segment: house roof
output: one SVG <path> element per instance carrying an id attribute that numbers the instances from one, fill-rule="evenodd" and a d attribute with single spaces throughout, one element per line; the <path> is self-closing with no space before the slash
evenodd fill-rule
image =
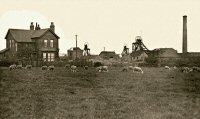
<path id="1" fill-rule="evenodd" d="M 113 51 L 102 51 L 99 55 L 103 54 L 108 55 L 112 54 L 113 55 L 114 54 L 115 56 L 115 52 Z"/>
<path id="2" fill-rule="evenodd" d="M 52 33 L 55 37 L 59 38 L 53 31 L 48 28 L 47 29 L 33 30 L 16 29 L 9 29 L 6 35 L 5 39 L 7 39 L 9 33 L 11 34 L 14 39 L 18 42 L 33 42 L 34 37 L 35 38 L 39 38 L 46 34 L 48 31 Z"/>
<path id="3" fill-rule="evenodd" d="M 3 53 L 7 51 L 8 50 L 10 49 L 6 48 L 2 50 L 1 49 L 0 53 Z"/>
<path id="4" fill-rule="evenodd" d="M 33 30 L 35 31 L 32 35 L 31 37 L 33 38 L 37 38 L 42 36 L 50 29 L 41 29 L 39 30 Z"/>
<path id="5" fill-rule="evenodd" d="M 69 51 L 75 51 L 76 49 L 82 51 L 84 51 L 78 47 L 76 48 L 77 47 L 73 47 L 68 50 Z"/>

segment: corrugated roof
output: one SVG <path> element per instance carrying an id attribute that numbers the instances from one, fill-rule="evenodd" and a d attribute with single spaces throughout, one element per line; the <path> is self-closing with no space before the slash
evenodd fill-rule
<path id="1" fill-rule="evenodd" d="M 18 42 L 35 42 L 31 39 L 35 38 L 38 38 L 42 36 L 48 31 L 49 31 L 53 34 L 58 38 L 60 38 L 48 28 L 47 29 L 33 30 L 16 29 L 9 29 L 5 38 L 7 38 L 7 36 L 9 33 L 10 32 L 14 39 Z"/>

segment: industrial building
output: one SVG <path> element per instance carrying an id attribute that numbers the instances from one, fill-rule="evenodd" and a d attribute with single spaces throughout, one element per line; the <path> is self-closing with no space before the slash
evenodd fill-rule
<path id="1" fill-rule="evenodd" d="M 154 58 L 156 59 L 158 64 L 161 65 L 166 65 L 164 64 L 173 65 L 200 65 L 200 52 L 188 52 L 187 47 L 187 17 L 185 14 L 183 17 L 183 30 L 182 49 L 182 53 L 178 53 L 175 49 L 171 48 L 162 48 L 154 49 L 149 55 L 150 58 Z"/>
<path id="2" fill-rule="evenodd" d="M 81 59 L 83 56 L 83 50 L 78 47 L 74 47 L 68 50 L 67 51 L 68 57 L 70 60 Z"/>
<path id="3" fill-rule="evenodd" d="M 187 16 L 183 16 L 183 30 L 182 49 L 182 53 L 178 53 L 177 50 L 176 50 L 172 48 L 157 48 L 153 50 L 149 50 L 144 44 L 142 40 L 141 36 L 136 36 L 135 41 L 136 42 L 132 43 L 132 52 L 130 53 L 127 51 L 130 50 L 126 47 L 124 47 L 122 54 L 122 61 L 125 61 L 137 63 L 146 63 L 147 60 L 145 59 L 148 59 L 148 61 L 151 61 L 155 63 L 160 66 L 161 65 L 189 65 L 187 64 L 194 65 L 200 65 L 200 52 L 188 52 L 187 47 Z"/>

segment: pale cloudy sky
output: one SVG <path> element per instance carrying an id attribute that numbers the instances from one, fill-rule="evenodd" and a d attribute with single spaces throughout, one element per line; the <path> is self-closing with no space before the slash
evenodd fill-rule
<path id="1" fill-rule="evenodd" d="M 145 45 L 151 50 L 157 48 L 168 48 L 172 47 L 180 52 L 182 51 L 182 15 L 188 15 L 188 52 L 200 52 L 200 0 L 4 0 L 6 1 L 0 0 L 0 49 L 5 48 L 5 40 L 4 38 L 9 27 L 10 28 L 29 29 L 30 22 L 38 22 L 42 28 L 47 28 L 53 20 L 56 27 L 56 32 L 60 37 L 60 53 L 67 53 L 67 49 L 75 46 L 75 34 L 78 34 L 78 46 L 82 48 L 85 42 L 88 42 L 92 54 L 98 54 L 102 51 L 104 46 L 109 51 L 116 51 L 117 53 L 121 53 L 124 45 L 126 43 L 131 50 L 131 48 L 136 36 L 141 34 Z"/>

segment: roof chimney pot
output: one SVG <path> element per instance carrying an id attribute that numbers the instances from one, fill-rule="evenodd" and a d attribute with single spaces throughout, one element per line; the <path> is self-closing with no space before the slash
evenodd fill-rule
<path id="1" fill-rule="evenodd" d="M 32 21 L 30 25 L 30 30 L 34 30 L 34 25 Z"/>
<path id="2" fill-rule="evenodd" d="M 51 31 L 55 32 L 55 27 L 54 22 L 51 22 L 50 29 Z"/>

